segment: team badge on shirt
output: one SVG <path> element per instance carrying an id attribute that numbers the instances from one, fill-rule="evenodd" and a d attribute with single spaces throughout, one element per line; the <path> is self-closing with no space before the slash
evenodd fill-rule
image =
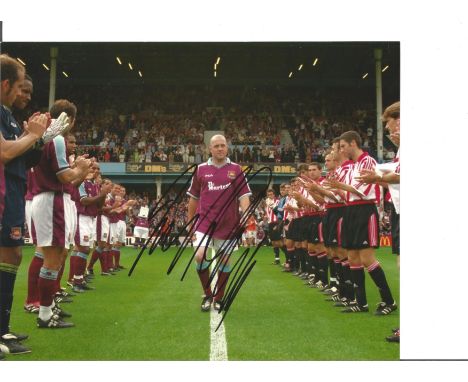
<path id="1" fill-rule="evenodd" d="M 234 179 L 236 178 L 236 174 L 235 171 L 228 171 L 227 176 L 229 177 L 227 178 Z"/>
<path id="2" fill-rule="evenodd" d="M 89 242 L 89 236 L 88 235 L 84 235 L 83 237 L 83 241 L 85 242 Z"/>
<path id="3" fill-rule="evenodd" d="M 12 227 L 11 230 L 10 236 L 12 240 L 20 240 L 22 237 L 22 232 L 21 227 Z"/>

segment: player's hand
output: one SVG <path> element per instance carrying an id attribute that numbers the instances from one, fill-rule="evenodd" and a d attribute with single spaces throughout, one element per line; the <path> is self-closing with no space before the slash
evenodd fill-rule
<path id="1" fill-rule="evenodd" d="M 47 128 L 49 127 L 52 122 L 52 119 L 49 112 L 46 112 L 45 114 L 47 118 Z"/>
<path id="2" fill-rule="evenodd" d="M 81 156 L 78 156 L 75 160 L 74 162 L 76 166 L 82 173 L 86 173 L 86 174 L 90 171 L 91 167 L 91 161 Z"/>
<path id="3" fill-rule="evenodd" d="M 305 188 L 310 191 L 314 191 L 318 190 L 319 187 L 318 186 L 315 182 L 308 182 L 304 184 L 304 188 Z"/>
<path id="4" fill-rule="evenodd" d="M 302 196 L 302 194 L 297 191 L 292 191 L 291 193 L 291 197 L 292 197 L 297 200 L 301 200 Z"/>
<path id="5" fill-rule="evenodd" d="M 328 180 L 324 180 L 323 184 L 325 188 L 338 189 L 340 188 L 341 183 L 339 182 L 335 179 L 326 179 Z"/>
<path id="6" fill-rule="evenodd" d="M 42 114 L 40 112 L 36 112 L 32 114 L 29 118 L 27 122 L 28 124 L 36 117 Z"/>
<path id="7" fill-rule="evenodd" d="M 360 171 L 360 175 L 355 179 L 359 181 L 366 184 L 370 184 L 378 182 L 381 178 L 374 170 L 364 169 Z"/>
<path id="8" fill-rule="evenodd" d="M 76 157 L 78 158 L 89 159 L 89 154 L 83 154 L 79 156 Z M 91 162 L 94 162 L 92 161 L 94 160 L 90 159 Z"/>
<path id="9" fill-rule="evenodd" d="M 28 123 L 24 123 L 24 129 L 37 140 L 41 138 L 46 130 L 47 123 L 47 119 L 46 115 L 37 113 L 36 113 L 29 119 Z"/>

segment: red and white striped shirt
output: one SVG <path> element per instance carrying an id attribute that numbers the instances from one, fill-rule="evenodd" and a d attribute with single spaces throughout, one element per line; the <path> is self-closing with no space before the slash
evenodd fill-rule
<path id="1" fill-rule="evenodd" d="M 266 201 L 266 206 L 265 211 L 268 218 L 268 222 L 271 223 L 277 222 L 278 221 L 278 217 L 277 216 L 273 210 L 278 204 L 279 202 L 279 198 L 271 199 L 267 198 Z"/>
<path id="2" fill-rule="evenodd" d="M 347 175 L 353 166 L 353 161 L 349 160 L 346 160 L 332 172 L 328 173 L 326 177 L 328 179 L 333 178 L 342 183 L 346 183 L 346 179 Z M 336 190 L 331 190 L 335 196 L 339 203 L 327 196 L 324 198 L 327 204 L 339 204 L 344 203 L 344 199 L 342 195 L 344 196 L 344 192 L 334 191 Z"/>
<path id="3" fill-rule="evenodd" d="M 298 217 L 296 211 L 290 211 L 286 209 L 284 209 L 284 214 L 283 221 L 289 220 L 290 221 Z M 298 208 L 296 200 L 288 195 L 286 198 L 286 201 L 284 205 L 285 206 L 289 205 L 295 208 Z"/>
<path id="4" fill-rule="evenodd" d="M 398 164 L 395 170 L 395 173 L 399 175 L 400 173 L 400 150 L 398 149 L 397 153 L 393 161 L 398 163 Z"/>
<path id="5" fill-rule="evenodd" d="M 314 199 L 312 195 L 311 195 L 306 191 L 308 195 L 308 200 L 310 200 L 314 205 L 318 207 L 318 211 L 314 209 L 310 208 L 308 208 L 308 213 L 315 213 L 323 211 L 325 206 L 324 204 L 320 203 L 316 200 Z M 327 179 L 323 177 L 314 182 L 323 187 L 323 182 Z"/>
<path id="6" fill-rule="evenodd" d="M 377 163 L 367 152 L 363 152 L 354 164 L 352 168 L 348 173 L 346 177 L 345 183 L 352 186 L 363 194 L 364 194 L 364 197 L 360 197 L 354 193 L 348 192 L 347 195 L 347 202 L 364 201 L 374 201 L 378 204 L 380 202 L 381 194 L 381 186 L 376 184 L 366 184 L 362 182 L 359 182 L 356 178 L 360 176 L 360 172 L 365 169 L 372 170 L 374 169 Z"/>
<path id="7" fill-rule="evenodd" d="M 345 160 L 340 166 L 339 165 L 335 171 L 337 174 L 337 180 L 340 182 L 344 182 L 346 177 L 349 172 L 353 167 L 354 162 L 351 160 Z"/>

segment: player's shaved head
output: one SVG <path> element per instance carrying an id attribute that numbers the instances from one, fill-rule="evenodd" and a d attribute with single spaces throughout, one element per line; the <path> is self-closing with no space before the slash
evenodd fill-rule
<path id="1" fill-rule="evenodd" d="M 218 165 L 222 165 L 226 160 L 227 154 L 228 154 L 228 150 L 226 138 L 222 135 L 218 135 L 211 136 L 209 147 L 213 162 Z"/>
<path id="2" fill-rule="evenodd" d="M 210 140 L 210 146 L 213 146 L 213 143 L 216 141 L 222 140 L 223 141 L 226 143 L 227 143 L 226 139 L 223 135 L 219 134 L 212 136 Z"/>

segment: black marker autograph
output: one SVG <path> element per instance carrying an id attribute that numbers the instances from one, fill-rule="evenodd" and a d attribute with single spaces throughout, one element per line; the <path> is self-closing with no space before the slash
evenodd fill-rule
<path id="1" fill-rule="evenodd" d="M 252 173 L 252 167 L 248 166 L 233 181 L 229 187 L 222 191 L 213 204 L 215 205 L 223 197 L 225 192 L 229 192 L 228 200 L 218 214 L 210 223 L 208 232 L 204 234 L 200 244 L 206 240 L 202 260 L 214 265 L 210 273 L 208 283 L 211 284 L 221 266 L 228 263 L 241 238 L 250 215 L 254 213 L 267 189 L 272 177 L 272 172 L 270 168 L 264 167 Z M 151 210 L 148 217 L 151 229 L 149 237 L 143 246 L 129 271 L 129 276 L 131 276 L 138 262 L 150 243 L 149 254 L 150 256 L 159 245 L 164 253 L 178 240 L 178 236 L 171 239 L 171 233 L 175 223 L 171 222 L 167 228 L 163 230 L 168 220 L 168 215 L 171 208 L 179 203 L 185 194 L 196 171 L 197 165 L 192 165 L 180 175 L 176 179 L 169 188 L 165 195 L 170 193 L 173 188 L 183 176 L 193 169 L 192 174 L 174 199 L 163 203 L 164 195 Z M 266 170 L 269 176 L 264 189 L 255 198 L 241 215 L 239 224 L 233 228 L 221 247 L 211 259 L 207 259 L 207 250 L 213 234 L 216 230 L 219 217 L 223 215 L 232 203 L 237 203 L 238 194 L 244 186 L 250 182 L 261 172 Z M 231 273 L 225 294 L 221 301 L 221 308 L 218 313 L 223 315 L 216 329 L 216 332 L 224 320 L 236 296 L 256 263 L 255 257 L 258 251 L 264 243 L 264 238 L 255 248 L 249 257 L 250 248 L 246 248 L 232 268 Z M 180 231 L 189 231 L 178 249 L 167 271 L 168 275 L 172 272 L 186 248 L 192 241 L 192 237 L 200 223 L 208 217 L 195 214 Z M 200 246 L 199 244 L 195 249 L 181 276 L 182 282 Z M 215 284 L 213 295 L 216 295 L 220 288 L 225 287 L 226 280 L 222 285 L 219 280 Z M 167 209 L 158 223 L 155 222 L 157 214 L 163 210 Z M 157 238 L 153 240 L 156 234 Z"/>

